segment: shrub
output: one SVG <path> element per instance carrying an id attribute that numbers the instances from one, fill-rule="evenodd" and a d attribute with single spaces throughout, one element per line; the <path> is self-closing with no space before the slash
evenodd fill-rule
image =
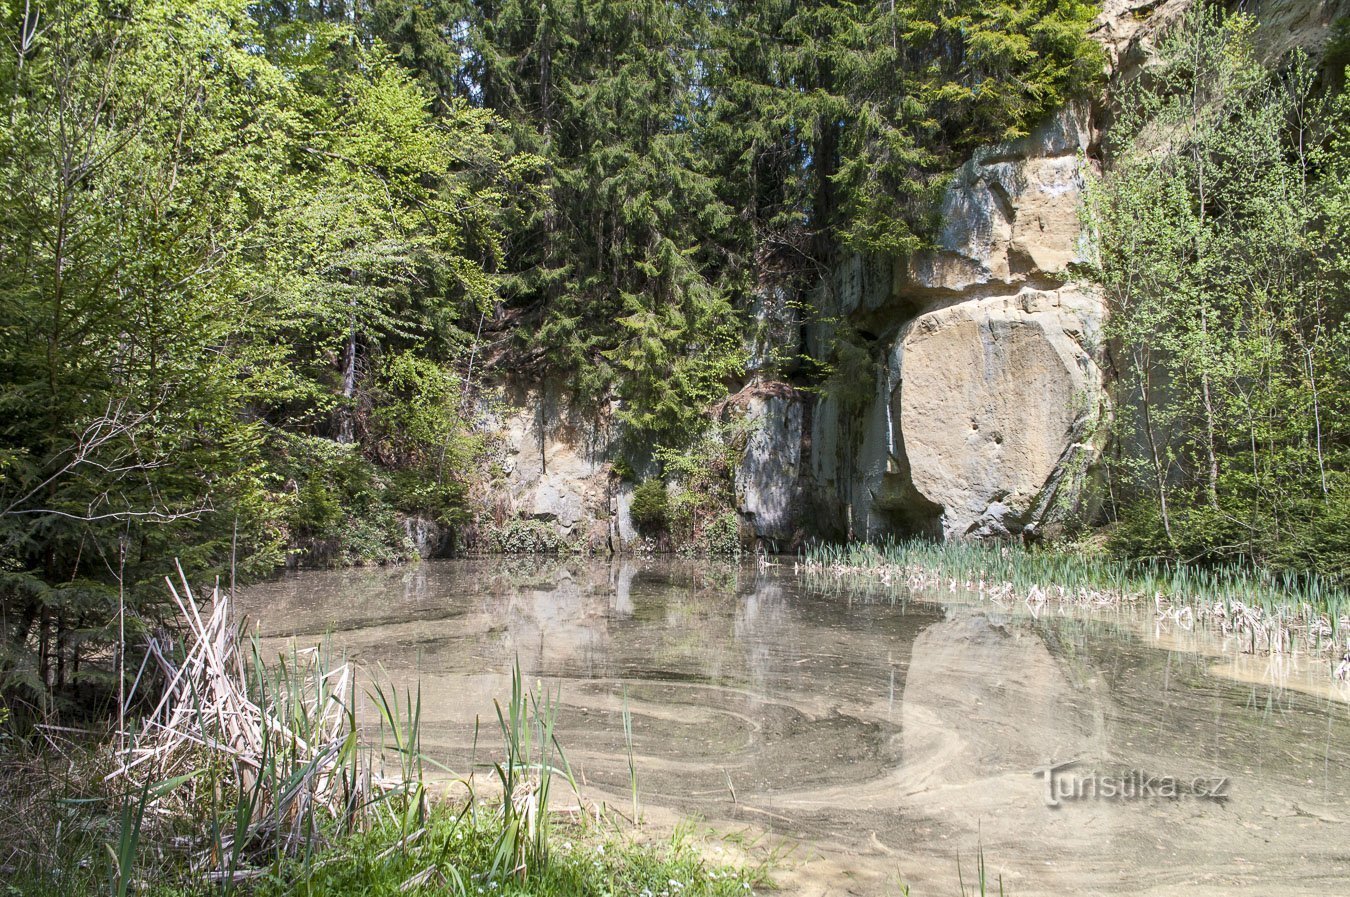
<path id="1" fill-rule="evenodd" d="M 703 531 L 700 548 L 707 554 L 725 556 L 738 556 L 741 550 L 739 517 L 735 510 L 727 510 L 715 516 Z"/>
<path id="2" fill-rule="evenodd" d="M 392 499 L 396 496 L 388 475 L 361 455 L 356 446 L 316 437 L 288 437 L 282 441 L 275 465 L 293 480 L 293 496 L 283 507 L 293 560 L 303 566 L 342 566 L 396 562 L 409 558 L 415 552 L 399 523 Z"/>
<path id="3" fill-rule="evenodd" d="M 487 540 L 491 550 L 505 554 L 552 554 L 564 549 L 566 545 L 553 525 L 543 520 L 523 518 L 511 518 L 499 525 L 489 525 L 487 533 Z"/>
<path id="4" fill-rule="evenodd" d="M 630 513 L 637 528 L 646 535 L 667 529 L 669 522 L 669 498 L 666 486 L 659 478 L 652 478 L 644 481 L 635 488 L 632 500 Z"/>

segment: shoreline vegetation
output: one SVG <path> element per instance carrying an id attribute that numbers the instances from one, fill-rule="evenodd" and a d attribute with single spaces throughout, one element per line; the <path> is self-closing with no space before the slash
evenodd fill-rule
<path id="1" fill-rule="evenodd" d="M 1331 675 L 1339 680 L 1350 676 L 1350 592 L 1343 583 L 1312 574 L 1294 575 L 1233 564 L 1206 568 L 1157 560 L 1126 560 L 1065 550 L 1029 550 L 1017 545 L 972 543 L 938 544 L 920 540 L 809 546 L 797 555 L 792 569 L 809 577 L 868 580 L 884 586 L 977 596 L 982 600 L 1024 603 L 1035 612 L 1052 603 L 1100 609 L 1126 604 L 1151 605 L 1159 618 L 1186 625 L 1199 622 L 1237 640 L 1244 652 L 1278 654 L 1302 652 L 1331 658 Z"/>
<path id="2" fill-rule="evenodd" d="M 217 587 L 206 602 L 196 600 L 180 567 L 180 583 L 168 586 L 182 614 L 185 642 L 157 636 L 136 679 L 138 689 L 161 684 L 159 700 L 150 703 L 133 688 L 119 725 L 102 735 L 55 724 L 36 724 L 26 740 L 4 725 L 3 783 L 0 787 L 0 863 L 10 894 L 211 895 L 365 895 L 442 894 L 619 895 L 723 897 L 748 894 L 767 881 L 765 868 L 739 869 L 707 863 L 684 826 L 663 843 L 648 842 L 620 810 L 584 800 L 553 731 L 559 703 L 541 684 L 529 689 L 516 665 L 509 702 L 496 708 L 501 745 L 475 754 L 471 773 L 460 777 L 425 755 L 420 746 L 421 702 L 419 691 L 398 692 L 374 680 L 360 688 L 357 668 L 319 645 L 265 662 L 259 643 L 233 618 L 230 597 Z M 564 806 L 556 800 L 559 789 L 571 800 Z"/>

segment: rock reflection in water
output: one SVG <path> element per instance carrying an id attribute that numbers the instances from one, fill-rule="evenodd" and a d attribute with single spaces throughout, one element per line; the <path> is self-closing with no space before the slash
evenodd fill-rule
<path id="1" fill-rule="evenodd" d="M 978 845 L 1015 893 L 1216 894 L 1350 893 L 1346 853 L 1350 720 L 1340 700 L 1216 677 L 1213 658 L 1151 646 L 1128 620 L 1027 616 L 986 606 L 893 600 L 892 595 L 806 584 L 781 567 L 766 571 L 703 562 L 494 559 L 429 563 L 409 569 L 296 574 L 250 589 L 243 603 L 266 637 L 312 643 L 330 632 L 336 648 L 402 683 L 422 683 L 425 748 L 455 768 L 463 768 L 473 751 L 474 720 L 494 721 L 492 701 L 505 696 L 516 658 L 527 677 L 562 686 L 561 738 L 586 789 L 622 804 L 629 784 L 621 715 L 627 693 L 642 799 L 648 807 L 701 816 L 725 831 L 750 827 L 798 845 L 777 876 L 788 892 L 893 894 L 902 880 L 918 893 L 955 894 L 957 856 L 970 868 Z M 1083 800 L 1050 809 L 1034 769 L 1079 759 L 1078 776 L 1141 770 L 1154 775 L 1231 777 L 1230 800 Z"/>

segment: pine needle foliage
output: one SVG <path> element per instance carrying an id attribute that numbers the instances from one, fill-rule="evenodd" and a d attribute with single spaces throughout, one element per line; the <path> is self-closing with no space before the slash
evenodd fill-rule
<path id="1" fill-rule="evenodd" d="M 1100 77 L 1103 56 L 1086 34 L 1098 6 L 1078 0 L 963 4 L 922 0 L 877 4 L 840 0 L 669 3 L 662 0 L 571 0 L 556 4 L 525 0 L 441 0 L 398 13 L 406 4 L 377 1 L 368 20 L 372 29 L 435 90 L 487 107 L 506 120 L 514 147 L 544 159 L 537 200 L 518 205 L 506 258 L 508 303 L 523 312 L 514 359 L 566 376 L 583 395 L 616 395 L 635 441 L 643 445 L 687 445 L 707 422 L 702 410 L 745 376 L 744 316 L 753 292 L 777 284 L 798 290 L 842 251 L 908 252 L 924 244 L 931 229 L 932 202 L 947 170 L 975 145 L 1022 136 L 1044 116 Z"/>

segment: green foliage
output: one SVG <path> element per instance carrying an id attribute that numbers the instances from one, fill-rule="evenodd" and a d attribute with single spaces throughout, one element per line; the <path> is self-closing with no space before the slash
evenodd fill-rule
<path id="1" fill-rule="evenodd" d="M 565 4 L 440 0 L 415 6 L 381 0 L 374 4 L 366 26 L 443 98 L 459 97 L 497 112 L 515 149 L 543 160 L 533 187 L 512 206 L 505 280 L 521 359 L 529 368 L 564 372 L 583 396 L 619 396 L 623 420 L 636 445 L 688 446 L 708 423 L 701 413 L 746 372 L 743 313 L 754 291 L 779 285 L 800 290 L 843 248 L 902 253 L 919 247 L 930 233 L 932 200 L 946 171 L 975 145 L 1024 135 L 1039 120 L 1101 75 L 1102 52 L 1086 35 L 1097 5 L 1079 0 L 954 4 L 923 0 L 878 4 L 833 0 L 677 4 L 655 0 L 582 0 Z"/>
<path id="2" fill-rule="evenodd" d="M 739 517 L 736 510 L 734 473 L 750 424 L 743 419 L 713 425 L 694 444 L 682 451 L 666 449 L 657 452 L 657 457 L 666 477 L 675 483 L 667 513 L 669 531 L 674 546 L 679 552 L 697 554 L 737 555 L 741 548 Z"/>
<path id="3" fill-rule="evenodd" d="M 486 539 L 489 550 L 504 554 L 554 554 L 568 547 L 555 527 L 548 521 L 530 518 L 511 517 L 501 524 L 492 524 L 487 527 Z"/>
<path id="4" fill-rule="evenodd" d="M 503 197 L 524 163 L 504 157 L 491 113 L 456 102 L 432 119 L 427 98 L 402 70 L 343 24 L 281 17 L 262 30 L 245 0 L 136 0 L 116 6 L 55 0 L 40 6 L 0 5 L 0 24 L 18 49 L 0 60 L 0 188 L 15 198 L 0 209 L 0 597 L 4 610 L 0 686 L 70 687 L 101 672 L 77 658 L 101 651 L 116 633 L 118 583 L 125 585 L 129 640 L 154 623 L 160 608 L 145 587 L 175 554 L 194 570 L 264 570 L 281 560 L 288 540 L 328 543 L 330 556 L 346 562 L 407 556 L 393 504 L 452 520 L 474 448 L 458 413 L 467 322 L 497 296 Z M 292 450 L 303 444 L 315 465 L 301 470 Z M 397 491 L 372 462 L 401 473 Z"/>
<path id="5" fill-rule="evenodd" d="M 719 196 L 694 125 L 698 115 L 700 59 L 694 49 L 705 27 L 698 7 L 645 0 L 615 4 L 596 2 L 544 6 L 514 0 L 472 22 L 482 64 L 482 101 L 507 119 L 518 146 L 547 159 L 542 204 L 519 219 L 519 253 L 508 262 L 517 274 L 510 285 L 517 304 L 529 310 L 538 327 L 518 332 L 524 354 L 569 374 L 580 393 L 597 397 L 615 388 L 622 403 L 621 416 L 637 441 L 681 443 L 698 424 L 702 410 L 722 393 L 724 380 L 744 370 L 739 324 L 717 247 L 720 232 L 730 225 L 731 214 Z"/>
<path id="6" fill-rule="evenodd" d="M 289 439 L 277 446 L 273 464 L 278 473 L 288 473 L 287 490 L 291 497 L 279 497 L 275 507 L 284 510 L 290 548 L 306 566 L 346 566 L 365 563 L 388 563 L 408 559 L 414 555 L 391 501 L 395 493 L 387 473 L 366 459 L 355 446 L 312 437 Z"/>
<path id="7" fill-rule="evenodd" d="M 857 419 L 876 394 L 877 366 L 872 350 L 865 339 L 856 330 L 842 325 L 835 335 L 832 361 L 826 368 L 826 377 L 822 388 L 839 403 L 842 417 L 848 420 Z"/>
<path id="8" fill-rule="evenodd" d="M 651 534 L 663 531 L 667 528 L 669 520 L 669 495 L 664 481 L 659 478 L 651 478 L 644 481 L 635 487 L 630 508 L 630 513 L 634 523 L 642 533 Z"/>
<path id="9" fill-rule="evenodd" d="M 731 205 L 756 223 L 765 250 L 783 262 L 804 249 L 824 261 L 836 240 L 853 249 L 899 253 L 915 249 L 928 238 L 927 211 L 941 175 L 976 145 L 1022 136 L 1041 118 L 1101 76 L 1102 52 L 1086 35 L 1098 5 L 1085 2 L 1058 2 L 957 4 L 920 0 L 881 4 L 828 0 L 810 3 L 733 3 L 713 12 L 709 125 L 713 146 L 722 151 Z"/>
<path id="10" fill-rule="evenodd" d="M 695 550 L 699 553 L 718 556 L 739 556 L 742 549 L 742 540 L 739 513 L 733 508 L 723 510 L 714 516 L 702 527 Z"/>
<path id="11" fill-rule="evenodd" d="M 925 216 L 943 173 L 978 145 L 1026 136 L 1032 126 L 1097 80 L 1104 64 L 1100 48 L 1086 34 L 1099 10 L 1098 3 L 1052 0 L 958 4 L 913 0 L 896 4 L 863 4 L 851 28 L 842 32 L 833 58 L 839 115 L 848 116 L 840 132 L 840 163 L 832 176 L 840 192 L 840 237 L 851 248 L 875 252 L 907 252 L 919 247 L 929 235 Z"/>
<path id="12" fill-rule="evenodd" d="M 1347 139 L 1347 98 L 1316 95 L 1314 71 L 1298 53 L 1276 72 L 1259 64 L 1251 47 L 1252 19 L 1202 7 L 1160 42 L 1157 65 L 1122 92 L 1104 179 L 1094 187 L 1090 224 L 1097 232 L 1101 256 L 1099 274 L 1112 307 L 1110 330 L 1118 372 L 1117 452 L 1110 469 L 1117 506 L 1119 551 L 1192 560 L 1242 559 L 1299 570 L 1347 573 L 1350 537 L 1343 523 L 1350 449 L 1350 369 L 1346 367 L 1350 212 L 1350 143 Z"/>
<path id="13" fill-rule="evenodd" d="M 308 479 L 298 493 L 296 505 L 290 517 L 290 523 L 298 534 L 320 535 L 329 533 L 341 524 L 344 516 L 341 502 L 330 485 L 322 476 L 315 476 Z"/>
<path id="14" fill-rule="evenodd" d="M 1345 86 L 1345 73 L 1350 64 L 1350 16 L 1338 18 L 1333 24 L 1331 36 L 1323 52 L 1323 64 L 1328 71 L 1335 87 L 1342 90 Z"/>
<path id="15" fill-rule="evenodd" d="M 470 431 L 464 417 L 464 395 L 461 379 L 456 372 L 412 350 L 387 355 L 382 361 L 380 375 L 368 386 L 367 397 L 372 406 L 362 441 L 366 452 L 383 466 L 392 470 L 390 500 L 399 510 L 427 515 L 448 526 L 464 522 L 467 485 L 465 474 L 476 469 L 483 447 L 481 436 Z"/>

